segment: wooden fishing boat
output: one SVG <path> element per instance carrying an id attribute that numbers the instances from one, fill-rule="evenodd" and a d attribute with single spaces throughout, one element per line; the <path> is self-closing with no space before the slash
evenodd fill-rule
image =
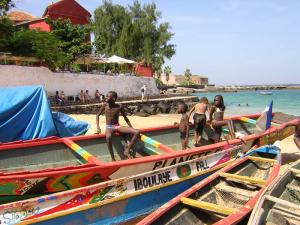
<path id="1" fill-rule="evenodd" d="M 153 213 L 146 217 L 138 223 L 139 225 L 146 224 L 201 224 L 235 224 L 239 222 L 249 214 L 264 191 L 272 181 L 276 178 L 279 173 L 281 160 L 280 150 L 274 146 L 266 146 L 251 152 L 245 157 L 236 161 L 195 185 L 181 194 L 169 201 Z"/>
<path id="2" fill-rule="evenodd" d="M 269 187 L 264 195 L 256 205 L 252 213 L 248 223 L 250 225 L 257 225 L 268 224 L 272 225 L 293 224 L 300 224 L 300 159 L 293 165 L 287 169 L 285 173 L 277 178 Z"/>
<path id="3" fill-rule="evenodd" d="M 242 150 L 242 146 L 237 146 L 223 151 L 198 158 L 138 175 L 127 177 L 85 187 L 36 198 L 2 205 L 0 205 L 0 224 L 31 223 L 62 224 L 89 224 L 93 223 L 102 224 L 106 224 L 119 223 L 132 220 L 141 215 L 147 214 L 181 192 L 203 179 L 215 171 L 231 163 Z"/>
<path id="4" fill-rule="evenodd" d="M 26 141 L 0 145 L 0 204 L 12 201 L 29 198 L 38 195 L 68 190 L 101 182 L 109 180 L 151 171 L 181 162 L 186 161 L 217 152 L 228 148 L 228 145 L 236 145 L 241 144 L 241 139 L 236 139 L 194 148 L 187 151 L 178 151 L 180 148 L 180 140 L 178 136 L 178 128 L 171 126 L 140 130 L 144 134 L 138 142 L 134 145 L 133 150 L 138 158 L 126 160 L 122 154 L 126 141 L 122 136 L 118 135 L 113 140 L 115 155 L 120 161 L 115 162 L 111 162 L 104 135 L 95 135 L 66 138 L 52 138 L 30 141 Z M 294 125 L 299 121 L 290 117 L 278 116 L 274 115 L 273 120 L 280 125 L 272 127 L 263 133 L 255 133 L 255 122 L 259 114 L 243 117 L 232 117 L 236 130 L 240 135 L 244 135 L 243 139 L 247 143 L 243 150 L 246 151 L 254 145 L 258 146 L 275 142 L 276 140 L 280 140 L 294 133 Z M 209 133 L 212 129 L 207 127 L 205 130 L 207 135 L 204 135 L 204 140 L 208 141 Z"/>

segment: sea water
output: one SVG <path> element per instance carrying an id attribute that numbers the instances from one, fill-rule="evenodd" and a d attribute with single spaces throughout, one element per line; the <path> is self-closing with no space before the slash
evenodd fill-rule
<path id="1" fill-rule="evenodd" d="M 228 92 L 211 92 L 197 93 L 191 94 L 200 97 L 208 97 L 209 102 L 213 102 L 214 96 L 220 94 L 223 96 L 225 105 L 226 106 L 225 115 L 242 115 L 262 112 L 273 99 L 273 112 L 282 112 L 287 114 L 291 114 L 296 116 L 300 116 L 300 90 L 269 90 L 264 92 L 271 92 L 273 95 L 264 95 L 260 93 L 262 91 L 250 91 Z"/>

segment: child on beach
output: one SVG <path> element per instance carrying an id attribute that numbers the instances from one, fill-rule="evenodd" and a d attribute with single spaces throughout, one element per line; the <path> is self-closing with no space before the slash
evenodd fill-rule
<path id="1" fill-rule="evenodd" d="M 121 105 L 115 103 L 118 97 L 116 92 L 112 91 L 110 91 L 109 93 L 108 91 L 106 98 L 106 102 L 102 104 L 99 111 L 96 116 L 97 133 L 101 133 L 101 130 L 99 124 L 99 116 L 104 112 L 106 120 L 106 131 L 105 131 L 108 148 L 112 159 L 112 161 L 116 161 L 113 150 L 112 143 L 112 135 L 116 132 L 118 132 L 126 134 L 132 134 L 133 136 L 130 142 L 127 147 L 127 148 L 124 149 L 124 154 L 127 158 L 131 158 L 130 151 L 134 143 L 140 135 L 139 130 L 132 128 L 132 126 L 124 111 L 124 110 Z M 120 112 L 121 114 L 128 125 L 128 127 L 119 125 L 119 116 Z"/>
<path id="2" fill-rule="evenodd" d="M 228 125 L 229 131 L 231 138 L 235 138 L 235 136 L 233 124 L 232 120 L 226 121 L 228 120 L 223 120 L 224 116 L 225 107 L 224 102 L 222 95 L 216 95 L 214 99 L 214 101 L 213 105 L 210 110 L 208 123 L 212 123 L 211 124 L 215 131 L 215 134 L 213 138 L 213 141 L 216 143 L 220 141 L 222 132 L 222 126 L 227 125 Z"/>
<path id="3" fill-rule="evenodd" d="M 178 113 L 182 114 L 182 116 L 179 124 L 176 122 L 175 121 L 174 125 L 179 125 L 180 139 L 181 139 L 182 150 L 188 148 L 189 129 L 189 119 L 187 114 L 188 108 L 188 106 L 184 103 L 180 103 L 178 107 Z"/>
<path id="4" fill-rule="evenodd" d="M 195 133 L 194 136 L 194 144 L 195 146 L 199 146 L 201 145 L 201 141 L 203 130 L 206 124 L 206 116 L 205 114 L 207 110 L 208 106 L 208 100 L 206 97 L 202 97 L 199 102 L 194 106 L 192 108 L 189 113 L 189 118 L 194 110 L 195 112 L 193 117 Z"/>

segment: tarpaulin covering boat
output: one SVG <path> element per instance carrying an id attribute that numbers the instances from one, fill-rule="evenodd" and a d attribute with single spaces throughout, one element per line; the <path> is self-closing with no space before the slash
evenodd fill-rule
<path id="1" fill-rule="evenodd" d="M 39 86 L 26 86 L 22 87 L 16 87 L 0 88 L 0 142 L 9 142 L 19 140 L 28 140 L 38 138 L 43 138 L 51 136 L 66 137 L 85 134 L 84 133 L 88 130 L 89 126 L 86 122 L 76 121 L 67 115 L 62 113 L 52 113 L 43 87 Z"/>

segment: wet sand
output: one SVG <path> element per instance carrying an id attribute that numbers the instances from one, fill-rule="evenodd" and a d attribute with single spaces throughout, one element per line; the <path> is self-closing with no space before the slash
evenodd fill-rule
<path id="1" fill-rule="evenodd" d="M 138 129 L 144 128 L 155 127 L 166 125 L 170 125 L 175 122 L 179 122 L 181 115 L 177 114 L 160 114 L 154 115 L 148 117 L 134 116 L 128 116 L 129 119 L 134 127 Z M 282 153 L 282 162 L 281 173 L 289 165 L 296 161 L 300 158 L 300 152 L 296 146 L 293 140 L 293 136 L 291 136 L 281 141 L 280 146 Z M 96 115 L 76 114 L 69 115 L 77 120 L 85 121 L 89 123 L 91 126 L 87 133 L 88 134 L 94 134 L 96 131 Z M 105 120 L 104 116 L 100 116 L 100 127 L 103 133 L 105 130 Z M 120 125 L 126 125 L 126 123 L 122 117 L 120 117 Z"/>

